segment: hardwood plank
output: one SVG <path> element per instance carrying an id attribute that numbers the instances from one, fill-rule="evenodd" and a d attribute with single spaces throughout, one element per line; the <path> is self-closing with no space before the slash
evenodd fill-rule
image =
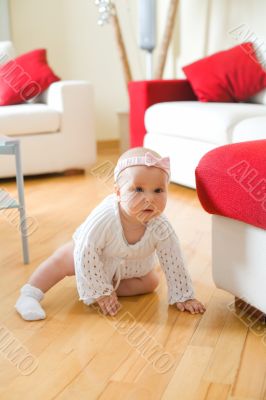
<path id="1" fill-rule="evenodd" d="M 238 370 L 241 357 L 247 334 L 247 327 L 231 313 L 229 313 L 226 322 L 217 342 L 211 359 L 207 369 L 204 375 L 204 379 L 208 381 L 224 384 L 233 384 Z"/>
<path id="2" fill-rule="evenodd" d="M 233 386 L 224 384 L 209 382 L 205 380 L 202 380 L 198 389 L 197 396 L 197 400 L 227 400 L 229 395 L 230 395 L 231 389 L 231 387 Z"/>
<path id="3" fill-rule="evenodd" d="M 262 327 L 261 331 L 257 325 L 257 330 L 251 328 L 248 333 L 241 361 L 237 378 L 231 394 L 236 397 L 248 397 L 256 399 L 266 399 L 266 327 Z M 252 365 L 256 368 L 251 368 Z M 262 341 L 264 337 L 265 342 Z M 259 353 L 260 357 L 257 357 Z"/>
<path id="4" fill-rule="evenodd" d="M 162 397 L 163 400 L 174 399 L 177 395 L 184 400 L 193 400 L 197 398 L 197 390 L 205 370 L 211 358 L 213 351 L 212 347 L 202 346 L 193 346 L 189 345 L 186 350 L 185 353 L 169 383 L 167 388 Z"/>
<path id="5" fill-rule="evenodd" d="M 204 318 L 202 318 L 192 339 L 190 345 L 215 347 L 218 340 L 224 327 L 229 311 L 227 307 L 229 301 L 230 295 L 222 290 L 216 290 L 209 303 L 208 302 L 208 307 L 205 313 Z"/>
<path id="6" fill-rule="evenodd" d="M 132 400 L 136 399 L 141 400 L 153 400 L 152 392 L 150 388 L 140 386 L 134 383 L 110 381 L 107 386 L 105 391 L 99 398 L 99 400 L 123 400 L 127 399 Z"/>
<path id="7" fill-rule="evenodd" d="M 248 397 L 240 397 L 230 396 L 229 395 L 228 400 L 256 400 L 256 399 Z M 262 399 L 264 400 L 264 398 Z"/>

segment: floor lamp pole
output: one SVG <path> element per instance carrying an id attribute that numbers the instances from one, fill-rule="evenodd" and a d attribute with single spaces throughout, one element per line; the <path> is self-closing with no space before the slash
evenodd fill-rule
<path id="1" fill-rule="evenodd" d="M 146 79 L 152 79 L 153 75 L 153 51 L 156 46 L 156 0 L 138 0 L 138 10 L 139 32 L 139 47 L 146 52 Z"/>
<path id="2" fill-rule="evenodd" d="M 146 55 L 146 78 L 147 80 L 151 80 L 153 77 L 153 56 L 152 52 L 148 52 L 147 50 Z"/>

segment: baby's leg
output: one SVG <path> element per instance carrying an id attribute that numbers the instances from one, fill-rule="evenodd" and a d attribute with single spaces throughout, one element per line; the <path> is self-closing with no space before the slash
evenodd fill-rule
<path id="1" fill-rule="evenodd" d="M 75 275 L 73 254 L 74 248 L 74 244 L 72 240 L 60 247 L 46 260 L 40 264 L 38 268 L 34 271 L 27 283 L 38 288 L 44 293 L 57 283 L 67 276 Z"/>
<path id="2" fill-rule="evenodd" d="M 120 296 L 130 296 L 144 294 L 149 293 L 155 290 L 159 283 L 159 277 L 157 272 L 153 270 L 149 272 L 149 273 L 142 277 L 136 278 L 122 279 L 116 291 L 117 295 Z"/>
<path id="3" fill-rule="evenodd" d="M 24 320 L 35 320 L 44 319 L 46 315 L 39 302 L 43 299 L 45 291 L 47 291 L 58 282 L 67 276 L 75 275 L 73 253 L 74 247 L 74 243 L 71 241 L 62 246 L 53 253 L 48 259 L 41 263 L 37 269 L 33 273 L 29 279 L 28 283 L 23 286 L 20 291 L 22 293 L 16 303 L 15 307 Z"/>

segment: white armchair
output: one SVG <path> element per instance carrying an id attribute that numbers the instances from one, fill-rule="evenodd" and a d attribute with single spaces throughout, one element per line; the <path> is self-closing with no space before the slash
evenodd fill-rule
<path id="1" fill-rule="evenodd" d="M 0 135 L 4 135 L 19 139 L 21 144 L 22 168 L 24 175 L 29 175 L 54 172 L 61 172 L 71 169 L 82 169 L 95 163 L 97 154 L 93 109 L 93 87 L 88 81 L 59 81 L 54 83 L 40 96 L 33 102 L 0 107 Z M 0 178 L 15 176 L 15 167 L 8 157 L 0 157 Z M 5 54 L 12 58 L 15 53 L 11 42 L 0 42 L 0 56 Z"/>

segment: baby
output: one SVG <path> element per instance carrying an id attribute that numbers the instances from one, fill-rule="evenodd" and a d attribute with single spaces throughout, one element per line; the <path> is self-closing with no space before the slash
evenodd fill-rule
<path id="1" fill-rule="evenodd" d="M 170 162 L 169 157 L 161 158 L 159 154 L 149 149 L 142 147 L 136 147 L 127 151 L 120 156 L 114 171 L 114 193 L 107 195 L 98 206 L 94 208 L 83 223 L 78 227 L 73 236 L 73 240 L 63 245 L 57 250 L 34 271 L 29 280 L 20 290 L 20 295 L 14 307 L 24 320 L 38 320 L 43 319 L 47 316 L 40 304 L 45 292 L 65 277 L 75 275 L 79 297 L 86 305 L 96 303 L 104 314 L 114 316 L 121 309 L 118 296 L 131 296 L 153 292 L 159 284 L 159 277 L 154 268 L 158 263 L 158 259 L 166 277 L 168 289 L 168 303 L 177 307 L 181 312 L 186 310 L 192 313 L 203 313 L 206 309 L 194 296 L 194 292 L 189 274 L 185 267 L 179 244 L 179 240 L 168 219 L 163 213 L 167 203 L 168 184 L 170 180 Z"/>

